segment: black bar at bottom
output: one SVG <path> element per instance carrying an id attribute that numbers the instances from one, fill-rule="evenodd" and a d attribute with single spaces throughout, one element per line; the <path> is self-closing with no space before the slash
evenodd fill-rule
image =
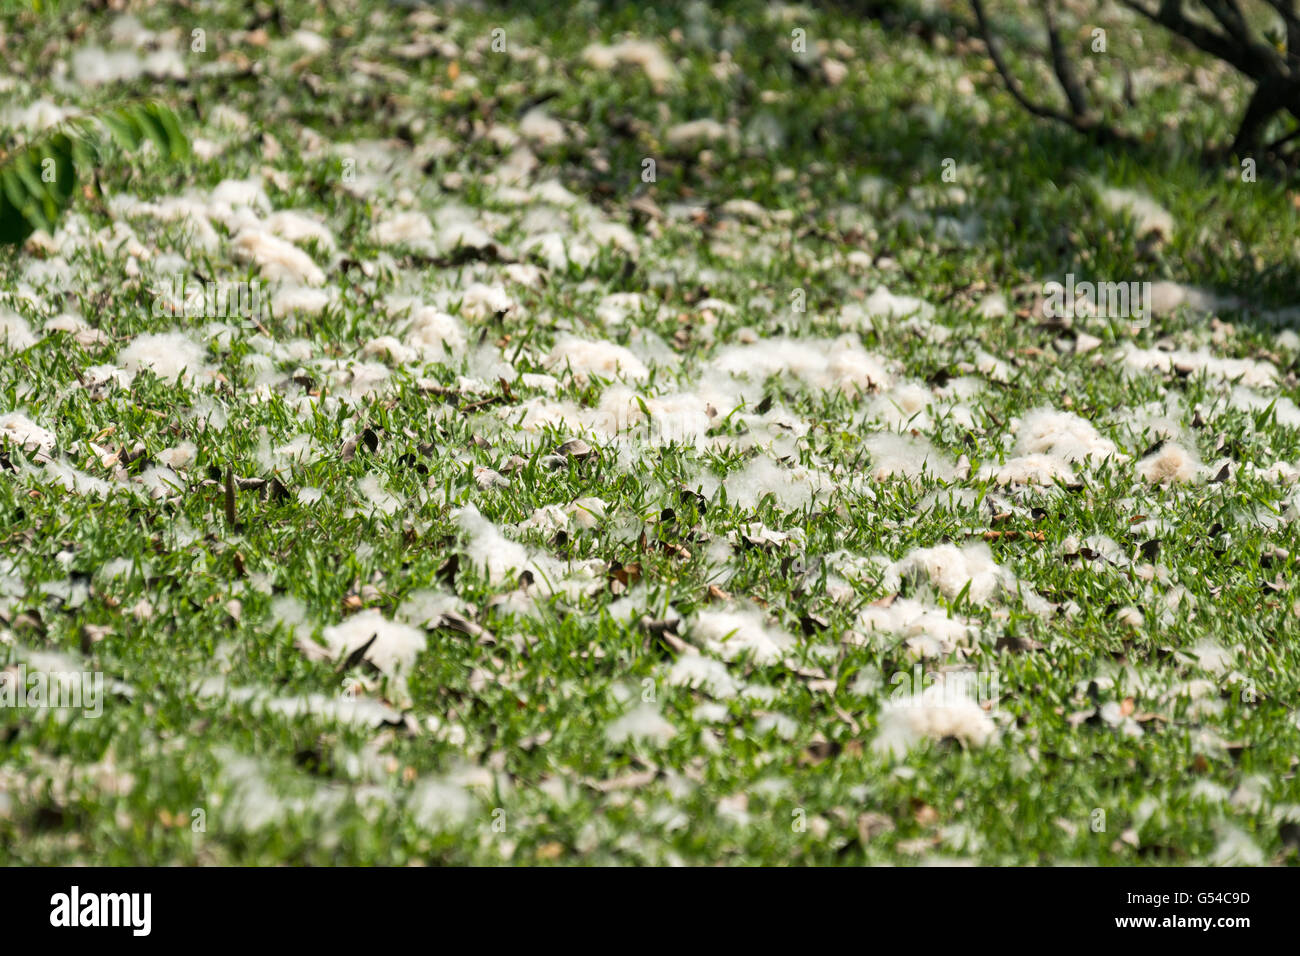
<path id="1" fill-rule="evenodd" d="M 206 938 L 333 945 L 426 936 L 433 945 L 467 932 L 492 944 L 507 936 L 539 942 L 564 938 L 609 943 L 638 937 L 697 942 L 715 935 L 733 944 L 750 934 L 761 939 L 774 930 L 817 933 L 830 929 L 913 928 L 927 945 L 1015 934 L 1012 939 L 1060 940 L 1185 938 L 1189 933 L 1229 944 L 1259 930 L 1279 933 L 1293 923 L 1294 875 L 1284 869 L 916 868 L 839 870 L 751 869 L 625 870 L 563 869 L 319 869 L 289 868 L 119 869 L 90 867 L 62 869 L 0 869 L 0 898 L 5 900 L 4 938 L 8 946 L 30 937 L 79 935 L 84 940 L 191 942 Z"/>

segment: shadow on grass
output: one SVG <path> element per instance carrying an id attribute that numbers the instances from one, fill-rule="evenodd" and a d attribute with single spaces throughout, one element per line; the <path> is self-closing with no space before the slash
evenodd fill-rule
<path id="1" fill-rule="evenodd" d="M 851 102 L 818 85 L 798 58 L 778 44 L 745 51 L 754 69 L 735 78 L 733 98 L 722 106 L 744 131 L 762 113 L 782 123 L 782 143 L 774 150 L 744 149 L 726 157 L 726 177 L 709 176 L 684 159 L 680 175 L 661 178 L 652 191 L 660 202 L 686 198 L 718 202 L 744 194 L 737 184 L 766 177 L 778 165 L 796 169 L 826 167 L 817 199 L 823 208 L 856 200 L 855 183 L 872 174 L 904 188 L 940 180 L 943 160 L 979 165 L 985 177 L 984 193 L 971 199 L 985 223 L 984 240 L 973 249 L 953 250 L 958 256 L 987 256 L 998 263 L 998 283 L 1040 280 L 1069 273 L 1112 281 L 1172 279 L 1242 301 L 1244 309 L 1229 313 L 1233 319 L 1273 327 L 1266 311 L 1296 303 L 1300 268 L 1293 246 L 1300 233 L 1283 183 L 1258 182 L 1245 191 L 1204 165 L 1200 148 L 1165 135 L 1157 141 L 1102 146 L 1067 128 L 1028 116 L 998 92 L 991 120 L 984 124 L 961 105 L 966 98 L 924 89 L 891 89 L 875 101 Z M 627 33 L 650 38 L 676 30 L 687 46 L 708 48 L 691 4 L 665 4 L 649 10 L 635 3 L 575 3 L 564 7 L 521 0 L 489 4 L 505 17 L 571 23 L 574 41 L 584 43 Z M 601 199 L 626 199 L 644 187 L 621 171 L 638 168 L 645 146 L 623 137 L 624 113 L 636 114 L 653 126 L 657 101 L 584 104 L 593 137 L 617 160 L 608 176 L 590 175 L 586 187 Z M 817 6 L 818 17 L 868 19 L 901 42 L 930 42 L 937 35 L 972 29 L 972 22 L 947 9 L 932 14 L 905 0 L 830 0 Z M 1164 245 L 1140 242 L 1112 216 L 1101 213 L 1091 193 L 1093 183 L 1127 186 L 1152 195 L 1172 212 L 1178 227 L 1172 240 Z M 763 6 L 743 0 L 708 5 L 714 27 L 734 21 L 751 29 L 767 15 Z M 806 93 L 784 109 L 761 102 L 761 90 L 777 87 Z M 699 103 L 700 116 L 716 112 L 717 103 Z"/>

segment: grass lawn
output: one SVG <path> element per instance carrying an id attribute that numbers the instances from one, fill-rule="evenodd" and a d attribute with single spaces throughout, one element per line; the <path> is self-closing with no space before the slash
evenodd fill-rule
<path id="1" fill-rule="evenodd" d="M 1194 145 L 1228 135 L 1246 94 L 1226 71 L 1119 13 L 1065 15 L 1093 83 L 1110 89 L 1127 63 L 1138 104 L 1117 118 L 1143 145 L 1109 150 L 1019 111 L 976 42 L 959 38 L 967 4 L 939 1 L 875 21 L 839 5 L 425 4 L 415 2 L 8 4 L 0 23 L 0 145 L 12 148 L 64 114 L 150 94 L 181 116 L 193 156 L 112 153 L 57 227 L 0 256 L 0 660 L 16 693 L 0 708 L 0 860 L 26 864 L 1295 864 L 1300 843 L 1300 594 L 1295 593 L 1300 464 L 1300 191 L 1199 161 Z M 1126 314 L 1052 308 L 1047 282 L 1137 283 Z M 250 318 L 184 296 L 241 283 L 259 296 Z M 50 699 L 75 685 L 90 694 L 75 708 Z M 1107 30 L 1107 53 L 1087 53 L 1095 26 Z"/>

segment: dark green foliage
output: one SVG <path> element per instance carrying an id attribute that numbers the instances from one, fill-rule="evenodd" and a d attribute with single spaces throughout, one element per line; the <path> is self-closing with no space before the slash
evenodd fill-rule
<path id="1" fill-rule="evenodd" d="M 0 244 L 20 244 L 38 228 L 53 232 L 55 224 L 76 193 L 79 175 L 86 176 L 100 161 L 108 141 L 127 152 L 136 151 L 145 140 L 153 142 L 161 156 L 175 161 L 187 157 L 190 145 L 172 109 L 158 102 L 145 100 L 127 103 L 74 117 L 8 154 L 0 163 Z"/>

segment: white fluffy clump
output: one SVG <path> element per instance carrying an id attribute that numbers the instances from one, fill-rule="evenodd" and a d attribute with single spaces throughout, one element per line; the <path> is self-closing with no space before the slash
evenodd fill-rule
<path id="1" fill-rule="evenodd" d="M 457 524 L 468 537 L 466 555 L 475 566 L 484 569 L 490 582 L 496 584 L 503 583 L 524 571 L 532 569 L 533 559 L 528 548 L 521 544 L 507 539 L 494 524 L 482 516 L 476 507 L 468 505 L 457 514 Z"/>
<path id="2" fill-rule="evenodd" d="M 1136 466 L 1139 475 L 1148 482 L 1155 484 L 1185 483 L 1195 481 L 1203 475 L 1203 467 L 1199 458 L 1195 451 L 1173 442 L 1166 442 L 1158 449 L 1139 461 Z"/>
<path id="3" fill-rule="evenodd" d="M 25 319 L 13 311 L 0 307 L 0 348 L 6 348 L 11 351 L 20 351 L 32 347 L 39 340 Z"/>
<path id="4" fill-rule="evenodd" d="M 1188 651 L 1189 656 L 1195 659 L 1198 667 L 1207 672 L 1222 677 L 1232 668 L 1238 649 L 1227 647 L 1210 639 L 1203 639 Z"/>
<path id="5" fill-rule="evenodd" d="M 1241 468 L 1242 473 L 1254 475 L 1264 482 L 1289 485 L 1293 486 L 1300 485 L 1300 463 L 1294 464 L 1283 461 L 1278 461 L 1266 467 L 1260 467 L 1248 462 L 1243 464 Z"/>
<path id="6" fill-rule="evenodd" d="M 108 494 L 112 487 L 108 482 L 88 474 L 61 461 L 51 460 L 46 462 L 38 477 L 48 483 L 57 485 L 74 494 L 102 497 Z"/>
<path id="7" fill-rule="evenodd" d="M 143 57 L 131 50 L 108 50 L 98 47 L 89 46 L 78 50 L 73 54 L 71 63 L 72 73 L 78 86 L 87 87 L 99 86 L 119 82 L 129 82 L 146 75 L 154 79 L 184 79 L 187 73 L 184 61 L 174 48 L 163 48 L 146 53 Z"/>
<path id="8" fill-rule="evenodd" d="M 464 330 L 459 321 L 453 316 L 432 307 L 421 307 L 412 313 L 410 325 L 406 332 L 406 340 L 427 357 L 441 358 L 450 353 L 459 353 L 465 349 L 467 342 Z"/>
<path id="9" fill-rule="evenodd" d="M 888 387 L 892 380 L 883 359 L 864 351 L 856 336 L 847 335 L 831 340 L 805 340 L 777 338 L 729 346 L 720 351 L 712 363 L 713 369 L 733 376 L 746 376 L 755 381 L 782 374 L 790 375 L 816 388 L 837 388 L 850 394 Z"/>
<path id="10" fill-rule="evenodd" d="M 436 307 L 422 304 L 413 300 L 394 299 L 387 304 L 390 314 L 407 316 L 400 338 L 390 335 L 381 336 L 368 343 L 363 350 L 364 354 L 388 358 L 398 364 L 408 364 L 418 361 L 438 361 L 463 353 L 467 345 L 467 338 L 463 326 L 458 319 Z"/>
<path id="11" fill-rule="evenodd" d="M 373 231 L 373 239 L 380 245 L 387 246 L 426 242 L 433 240 L 435 233 L 432 223 L 426 214 L 416 211 L 408 211 L 388 217 L 375 224 Z"/>
<path id="12" fill-rule="evenodd" d="M 603 500 L 593 496 L 585 496 L 577 499 L 568 505 L 566 509 L 572 524 L 582 529 L 589 530 L 596 528 L 607 518 L 609 505 Z"/>
<path id="13" fill-rule="evenodd" d="M 559 531 L 567 529 L 570 517 L 562 505 L 545 505 L 534 510 L 530 517 L 520 522 L 514 527 L 521 532 L 535 531 L 544 535 L 553 535 Z"/>
<path id="14" fill-rule="evenodd" d="M 387 723 L 392 724 L 400 722 L 401 716 L 398 711 L 377 700 L 366 697 L 351 698 L 344 696 L 316 693 L 303 695 L 276 697 L 256 693 L 248 700 L 255 710 L 299 720 L 310 717 L 327 723 L 350 724 L 375 729 Z"/>
<path id="15" fill-rule="evenodd" d="M 1053 485 L 1058 479 L 1073 483 L 1076 479 L 1073 466 L 1095 464 L 1107 458 L 1124 462 L 1128 459 L 1109 439 L 1103 438 L 1091 423 L 1073 413 L 1044 408 L 1029 411 L 1015 426 L 1016 438 L 1012 457 L 1001 464 L 989 463 L 981 467 L 978 477 L 991 480 L 1000 485 Z"/>
<path id="16" fill-rule="evenodd" d="M 595 315 L 604 325 L 622 325 L 629 316 L 641 313 L 646 310 L 651 300 L 641 293 L 614 293 L 604 297 L 595 308 Z"/>
<path id="17" fill-rule="evenodd" d="M 977 372 L 992 381 L 1007 383 L 1012 379 L 1012 370 L 1004 361 L 983 350 L 976 350 L 973 363 Z"/>
<path id="18" fill-rule="evenodd" d="M 54 450 L 57 440 L 53 432 L 40 426 L 21 413 L 13 412 L 0 416 L 0 444 L 12 443 L 29 452 L 33 452 L 40 456 L 47 456 Z"/>
<path id="19" fill-rule="evenodd" d="M 1076 479 L 1074 472 L 1064 460 L 1045 454 L 1040 453 L 1014 457 L 1001 464 L 989 463 L 982 466 L 976 476 L 981 479 L 990 480 L 1001 486 L 1012 485 L 1026 485 L 1049 486 L 1055 484 L 1057 478 L 1072 484 Z"/>
<path id="20" fill-rule="evenodd" d="M 270 305 L 272 315 L 279 318 L 295 314 L 310 316 L 318 315 L 336 301 L 336 292 L 332 289 L 321 289 L 295 285 L 280 285 L 272 293 Z"/>
<path id="21" fill-rule="evenodd" d="M 933 305 L 919 298 L 894 295 L 885 286 L 880 286 L 867 298 L 863 305 L 864 311 L 869 318 L 900 319 L 915 317 L 924 320 L 932 319 L 936 311 Z"/>
<path id="22" fill-rule="evenodd" d="M 1072 413 L 1046 408 L 1039 408 L 1025 414 L 1017 427 L 1015 453 L 1019 455 L 1046 454 L 1069 463 L 1097 462 L 1109 457 L 1123 462 L 1127 458 L 1118 451 L 1114 443 L 1102 437 L 1091 423 Z"/>
<path id="23" fill-rule="evenodd" d="M 233 243 L 234 255 L 241 261 L 250 261 L 258 265 L 261 276 L 270 281 L 287 281 L 300 285 L 318 286 L 325 282 L 325 274 L 307 254 L 289 242 L 264 229 L 251 228 L 241 231 Z"/>
<path id="24" fill-rule="evenodd" d="M 1276 367 L 1270 362 L 1262 360 L 1223 358 L 1212 355 L 1208 349 L 1164 351 L 1159 349 L 1143 349 L 1128 344 L 1116 355 L 1129 375 L 1141 375 L 1150 371 L 1169 372 L 1176 369 L 1194 374 L 1204 373 L 1209 378 L 1238 383 L 1252 388 L 1271 387 L 1277 385 L 1278 373 Z"/>
<path id="25" fill-rule="evenodd" d="M 1277 423 L 1283 427 L 1300 428 L 1300 409 L 1295 402 L 1285 396 L 1270 397 L 1262 395 L 1248 388 L 1238 387 L 1233 389 L 1229 401 L 1230 408 L 1253 412 L 1263 412 L 1272 404 Z"/>
<path id="26" fill-rule="evenodd" d="M 515 423 L 521 433 L 527 434 L 540 432 L 549 427 L 581 434 L 596 433 L 608 438 L 613 437 L 628 421 L 616 417 L 607 411 L 585 408 L 572 401 L 556 401 L 543 397 L 535 397 L 513 407 L 504 407 L 498 410 L 498 416 Z"/>
<path id="27" fill-rule="evenodd" d="M 630 39 L 611 45 L 593 44 L 584 49 L 582 56 L 586 63 L 598 70 L 611 71 L 620 66 L 632 66 L 640 69 L 657 89 L 661 89 L 677 77 L 677 69 L 658 44 L 649 41 Z"/>
<path id="28" fill-rule="evenodd" d="M 105 333 L 98 329 L 92 327 L 79 315 L 71 313 L 63 313 L 46 321 L 43 328 L 47 332 L 67 332 L 79 345 L 90 348 L 108 344 L 111 340 Z"/>
<path id="29" fill-rule="evenodd" d="M 675 727 L 664 718 L 655 704 L 646 702 L 641 704 L 613 722 L 605 729 L 608 742 L 616 744 L 632 741 L 644 741 L 661 744 L 666 743 L 677 733 Z"/>
<path id="30" fill-rule="evenodd" d="M 887 606 L 872 605 L 861 611 L 857 623 L 861 630 L 900 636 L 913 656 L 926 658 L 947 655 L 958 647 L 968 645 L 978 631 L 974 623 L 960 616 L 951 616 L 941 608 L 908 598 L 897 598 Z"/>
<path id="31" fill-rule="evenodd" d="M 118 360 L 126 372 L 133 376 L 146 369 L 163 379 L 174 382 L 179 375 L 186 382 L 196 377 L 208 376 L 212 371 L 206 363 L 204 348 L 182 332 L 145 333 L 138 336 L 119 353 Z"/>
<path id="32" fill-rule="evenodd" d="M 329 51 L 330 47 L 330 40 L 310 30 L 304 29 L 297 29 L 288 38 L 289 43 L 308 54 L 313 55 L 320 55 Z"/>
<path id="33" fill-rule="evenodd" d="M 396 611 L 397 617 L 407 623 L 418 626 L 438 625 L 447 613 L 460 613 L 464 604 L 455 594 L 436 588 L 426 588 L 411 592 Z"/>
<path id="34" fill-rule="evenodd" d="M 350 399 L 361 399 L 382 391 L 388 387 L 391 377 L 389 369 L 379 362 L 363 362 L 344 359 L 323 358 L 315 361 L 313 365 L 326 375 L 334 388 L 339 390 Z"/>
<path id="35" fill-rule="evenodd" d="M 136 217 L 147 216 L 162 222 L 178 222 L 182 224 L 191 242 L 205 250 L 215 249 L 219 242 L 219 237 L 210 220 L 208 204 L 205 200 L 191 196 L 166 197 L 154 202 L 144 202 L 131 195 L 119 194 L 109 198 L 109 206 L 114 215 L 122 217 Z"/>
<path id="36" fill-rule="evenodd" d="M 596 249 L 589 244 L 577 241 L 559 232 L 551 231 L 532 235 L 521 244 L 522 252 L 545 263 L 548 268 L 554 271 L 563 271 L 571 264 L 586 270 L 597 254 Z"/>
<path id="37" fill-rule="evenodd" d="M 518 577 L 526 572 L 532 577 L 532 588 L 543 594 L 561 593 L 575 599 L 605 582 L 601 576 L 604 566 L 598 559 L 570 564 L 545 554 L 537 553 L 519 543 L 506 538 L 499 528 L 481 515 L 473 505 L 468 505 L 456 512 L 456 522 L 467 539 L 464 553 L 473 565 L 482 569 L 492 584 L 514 584 Z"/>
<path id="38" fill-rule="evenodd" d="M 357 492 L 367 511 L 378 515 L 391 516 L 401 510 L 403 503 L 402 499 L 388 491 L 382 484 L 377 475 L 371 474 L 362 478 L 357 484 Z"/>
<path id="39" fill-rule="evenodd" d="M 721 483 L 726 489 L 729 502 L 745 509 L 755 508 L 769 494 L 773 496 L 778 507 L 786 511 L 798 510 L 820 495 L 828 493 L 831 489 L 830 483 L 821 473 L 799 466 L 783 467 L 769 457 L 761 455 L 752 460 L 743 468 L 727 476 Z M 706 496 L 711 496 L 710 482 L 703 482 L 701 486 Z"/>
<path id="40" fill-rule="evenodd" d="M 535 145 L 545 148 L 556 146 L 565 142 L 569 137 L 563 124 L 548 113 L 544 107 L 539 106 L 530 109 L 519 122 L 519 134 Z"/>
<path id="41" fill-rule="evenodd" d="M 1219 828 L 1219 842 L 1207 861 L 1210 865 L 1235 867 L 1264 865 L 1266 861 L 1265 854 L 1244 831 L 1237 827 L 1225 824 Z"/>
<path id="42" fill-rule="evenodd" d="M 292 810 L 291 802 L 277 794 L 271 785 L 266 768 L 257 759 L 241 755 L 225 747 L 213 750 L 220 763 L 217 787 L 224 792 L 222 801 L 218 806 L 221 824 L 236 832 L 252 832 L 272 825 L 284 819 Z"/>
<path id="43" fill-rule="evenodd" d="M 396 678 L 409 672 L 417 656 L 427 646 L 427 638 L 422 630 L 400 622 L 387 620 L 377 609 L 367 609 L 356 614 L 339 624 L 324 628 L 322 633 L 330 659 L 336 659 L 348 655 L 367 644 L 373 636 L 374 640 L 363 657 L 385 674 Z"/>
<path id="44" fill-rule="evenodd" d="M 794 528 L 786 533 L 769 528 L 760 522 L 752 522 L 740 525 L 738 529 L 728 532 L 727 539 L 730 544 L 737 546 L 743 541 L 751 545 L 772 548 L 782 548 L 801 553 L 806 545 L 806 532 L 801 528 Z"/>
<path id="45" fill-rule="evenodd" d="M 681 392 L 653 397 L 639 395 L 627 387 L 613 386 L 603 393 L 599 409 L 606 418 L 603 424 L 606 431 L 611 435 L 627 431 L 643 424 L 647 425 L 647 439 L 651 444 L 660 445 L 674 442 L 702 449 L 706 443 L 707 433 L 719 411 L 707 396 L 697 393 Z"/>
<path id="46" fill-rule="evenodd" d="M 159 461 L 164 465 L 173 469 L 184 469 L 193 463 L 197 454 L 197 447 L 193 442 L 183 441 L 177 445 L 165 449 L 158 454 Z"/>
<path id="47" fill-rule="evenodd" d="M 582 497 L 566 505 L 546 505 L 534 510 L 531 516 L 515 526 L 519 531 L 536 531 L 545 535 L 552 535 L 561 530 L 577 529 L 590 530 L 596 528 L 607 518 L 608 505 L 602 500 L 595 497 Z"/>
<path id="48" fill-rule="evenodd" d="M 140 474 L 132 479 L 133 482 L 142 486 L 153 499 L 163 499 L 177 494 L 185 489 L 186 484 L 175 471 L 168 467 L 152 466 L 147 468 Z"/>
<path id="49" fill-rule="evenodd" d="M 451 780 L 429 779 L 421 782 L 413 789 L 406 803 L 406 810 L 420 827 L 433 832 L 456 828 L 469 819 L 475 808 L 475 799 L 464 787 Z"/>
<path id="50" fill-rule="evenodd" d="M 481 282 L 474 282 L 461 289 L 442 290 L 435 298 L 435 304 L 445 308 L 452 299 L 459 303 L 459 314 L 468 319 L 475 320 L 487 318 L 498 315 L 506 316 L 515 314 L 519 308 L 518 304 L 505 287 L 498 284 L 489 285 Z"/>
<path id="51" fill-rule="evenodd" d="M 833 572 L 827 579 L 827 594 L 834 602 L 843 603 L 856 599 L 863 591 L 877 590 L 892 594 L 898 592 L 901 582 L 893 561 L 882 555 L 863 556 L 842 550 L 825 555 L 824 565 Z"/>
<path id="52" fill-rule="evenodd" d="M 1117 542 L 1108 536 L 1094 533 L 1081 541 L 1073 535 L 1069 536 L 1062 541 L 1059 549 L 1062 554 L 1076 554 L 1082 550 L 1087 549 L 1097 553 L 1101 560 L 1113 565 L 1126 565 L 1130 563 L 1127 555 Z"/>
<path id="53" fill-rule="evenodd" d="M 1238 303 L 1236 299 L 1229 297 L 1221 297 L 1208 291 L 1167 280 L 1152 282 L 1149 306 L 1153 314 L 1160 316 L 1166 315 L 1184 307 L 1193 312 L 1206 314 L 1222 309 L 1235 307 Z"/>
<path id="54" fill-rule="evenodd" d="M 639 381 L 649 378 L 649 370 L 630 350 L 615 343 L 601 340 L 592 341 L 566 335 L 559 338 L 545 359 L 544 365 L 553 371 L 571 370 L 574 379 L 583 384 L 587 383 L 594 374 L 605 378 L 622 378 Z"/>
<path id="55" fill-rule="evenodd" d="M 1187 414 L 1184 404 L 1178 394 L 1171 394 L 1162 401 L 1155 401 L 1130 409 L 1120 409 L 1117 418 L 1120 425 L 1135 441 L 1164 440 L 1175 440 L 1184 432 L 1182 423 Z"/>
<path id="56" fill-rule="evenodd" d="M 996 563 L 987 544 L 983 542 L 974 542 L 961 547 L 951 544 L 943 544 L 928 548 L 915 549 L 898 562 L 895 567 L 900 577 L 918 576 L 927 580 L 947 598 L 954 599 L 969 585 L 967 596 L 974 605 L 985 605 L 1003 589 L 1014 584 L 1014 575 Z"/>
<path id="57" fill-rule="evenodd" d="M 930 432 L 935 428 L 937 418 L 948 417 L 956 427 L 975 430 L 974 410 L 965 402 L 978 393 L 983 384 L 976 378 L 956 378 L 943 387 L 932 390 L 920 382 L 902 381 L 871 399 L 867 406 L 865 421 L 883 424 L 892 430 L 910 430 Z"/>
<path id="58" fill-rule="evenodd" d="M 1100 191 L 1099 196 L 1102 204 L 1109 210 L 1129 217 L 1133 220 L 1138 237 L 1153 233 L 1164 238 L 1172 237 L 1174 229 L 1174 220 L 1170 213 L 1149 197 L 1131 190 L 1116 188 L 1105 188 Z"/>
<path id="59" fill-rule="evenodd" d="M 264 472 L 275 474 L 290 470 L 293 466 L 307 462 L 322 456 L 322 450 L 311 435 L 304 433 L 294 436 L 281 444 L 273 444 L 269 438 L 264 436 L 259 443 L 256 460 Z"/>
<path id="60" fill-rule="evenodd" d="M 719 654 L 727 660 L 732 660 L 749 653 L 756 664 L 765 665 L 780 661 L 786 652 L 794 646 L 796 640 L 781 628 L 768 624 L 764 614 L 757 608 L 737 606 L 728 609 L 700 611 L 691 622 L 690 633 L 703 642 L 709 650 Z"/>
<path id="61" fill-rule="evenodd" d="M 709 118 L 703 118 L 674 125 L 666 132 L 666 141 L 670 147 L 681 150 L 701 147 L 708 144 L 734 138 L 734 131 L 725 125 Z"/>
<path id="62" fill-rule="evenodd" d="M 867 417 L 892 429 L 916 429 L 923 432 L 931 431 L 933 420 L 928 411 L 934 400 L 932 393 L 926 386 L 917 382 L 900 382 L 886 392 L 873 398 L 867 406 Z"/>
<path id="63" fill-rule="evenodd" d="M 945 481 L 951 481 L 956 475 L 955 467 L 929 440 L 890 432 L 873 434 L 865 441 L 865 446 L 871 457 L 870 475 L 874 480 L 881 481 L 894 477 L 900 477 L 912 480 L 919 479 L 926 475 Z"/>
<path id="64" fill-rule="evenodd" d="M 584 231 L 598 247 L 610 247 L 636 257 L 640 250 L 640 245 L 634 232 L 624 224 L 601 218 L 593 218 L 585 223 Z"/>
<path id="65" fill-rule="evenodd" d="M 736 694 L 740 686 L 732 676 L 724 663 L 718 660 L 698 654 L 684 654 L 677 659 L 670 669 L 666 679 L 669 686 L 681 686 L 703 690 L 715 698 L 729 698 Z"/>
<path id="66" fill-rule="evenodd" d="M 283 210 L 273 213 L 267 217 L 263 224 L 270 232 L 292 243 L 297 243 L 310 240 L 315 241 L 324 251 L 332 251 L 336 245 L 335 237 L 329 228 L 311 215 L 291 210 Z"/>
<path id="67" fill-rule="evenodd" d="M 494 246 L 494 240 L 487 230 L 483 228 L 474 211 L 458 204 L 449 204 L 437 210 L 437 245 L 443 252 L 450 253 L 458 249 L 468 249 L 483 250 Z"/>
<path id="68" fill-rule="evenodd" d="M 548 427 L 558 428 L 581 434 L 591 434 L 606 440 L 618 439 L 630 448 L 633 441 L 657 446 L 676 443 L 703 449 L 710 441 L 706 434 L 719 412 L 718 407 L 735 408 L 734 396 L 716 394 L 703 387 L 698 393 L 681 392 L 660 396 L 643 395 L 621 384 L 615 384 L 604 390 L 598 407 L 589 408 L 572 401 L 559 401 L 543 397 L 532 398 L 516 406 L 499 409 L 500 416 L 517 424 L 523 432 L 534 433 Z M 531 382 L 549 392 L 554 392 L 557 382 L 550 376 L 525 376 L 520 377 L 528 388 Z M 710 488 L 715 490 L 719 482 L 711 478 Z M 715 443 L 724 439 L 714 438 Z"/>
<path id="69" fill-rule="evenodd" d="M 62 107 L 50 100 L 41 98 L 24 107 L 12 106 L 0 113 L 0 123 L 9 129 L 29 131 L 38 131 L 56 125 L 73 114 L 74 110 Z"/>
<path id="70" fill-rule="evenodd" d="M 259 226 L 259 216 L 270 211 L 271 205 L 260 178 L 250 177 L 245 179 L 227 179 L 218 184 L 208 195 L 204 208 L 208 216 L 221 222 L 233 234 L 245 228 Z"/>
<path id="71" fill-rule="evenodd" d="M 926 740 L 956 739 L 966 746 L 983 746 L 993 738 L 996 732 L 995 725 L 979 704 L 962 690 L 955 690 L 942 683 L 936 683 L 920 693 L 892 700 L 882 708 L 878 723 L 878 732 L 872 743 L 873 750 L 881 754 L 901 756 Z"/>

